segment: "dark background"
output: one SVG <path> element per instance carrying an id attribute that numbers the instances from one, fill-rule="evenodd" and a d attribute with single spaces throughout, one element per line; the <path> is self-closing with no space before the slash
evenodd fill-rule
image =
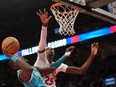
<path id="1" fill-rule="evenodd" d="M 48 42 L 56 40 L 63 38 L 68 36 L 62 36 L 58 34 L 54 34 L 54 29 L 59 27 L 59 26 L 55 19 L 50 10 L 50 6 L 54 3 L 50 0 L 1 0 L 0 3 L 0 45 L 2 41 L 2 40 L 8 36 L 13 36 L 17 38 L 20 42 L 21 46 L 21 49 L 23 49 L 38 45 L 40 34 L 41 26 L 41 22 L 39 18 L 36 14 L 36 13 L 39 9 L 43 10 L 45 7 L 49 12 L 49 14 L 53 16 L 50 21 L 49 23 L 48 30 Z M 98 84 L 103 84 L 104 79 L 108 77 L 114 76 L 115 78 L 116 74 L 116 37 L 116 33 L 113 34 L 104 36 L 73 44 L 73 45 L 77 46 L 76 47 L 70 59 L 66 60 L 65 63 L 69 65 L 80 66 L 85 62 L 88 57 L 90 53 L 90 47 L 91 43 L 95 42 L 99 42 L 100 48 L 98 54 L 92 64 L 90 68 L 85 75 L 70 75 L 64 74 L 62 73 L 58 75 L 57 84 L 58 87 L 62 87 L 62 85 L 66 87 L 90 87 L 89 83 L 90 85 L 91 83 L 94 87 L 98 85 L 99 85 L 98 87 L 105 87 Z M 91 16 L 80 13 L 79 14 L 76 19 L 74 29 L 75 27 L 76 34 L 81 34 L 90 31 L 105 27 L 108 27 L 114 25 L 96 18 Z M 0 87 L 23 87 L 21 83 L 17 80 L 16 74 L 8 65 L 8 60 L 6 61 L 0 61 Z M 64 53 L 66 48 L 70 46 L 69 44 L 68 46 L 62 47 L 55 49 L 56 53 L 56 56 L 55 60 Z M 36 58 L 36 54 L 32 54 L 34 55 L 25 56 L 29 61 L 29 62 L 32 66 L 34 62 Z M 104 6 L 103 9 L 107 10 L 107 6 Z M 2 54 L 2 52 L 0 49 L 0 54 Z M 86 85 L 87 86 L 83 86 L 82 83 Z M 75 83 L 78 82 L 79 84 Z M 74 84 L 71 86 L 69 85 Z M 81 84 L 80 86 L 78 85 Z"/>

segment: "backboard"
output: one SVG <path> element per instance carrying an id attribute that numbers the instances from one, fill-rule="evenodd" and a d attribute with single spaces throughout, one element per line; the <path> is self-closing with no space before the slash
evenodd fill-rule
<path id="1" fill-rule="evenodd" d="M 113 24 L 116 24 L 116 15 L 108 11 L 101 8 L 102 6 L 107 5 L 110 3 L 114 2 L 115 1 L 116 1 L 116 0 L 54 0 L 53 1 L 62 3 L 63 4 L 67 6 L 71 6 L 69 7 L 79 10 L 79 12 L 90 15 L 105 21 Z"/>

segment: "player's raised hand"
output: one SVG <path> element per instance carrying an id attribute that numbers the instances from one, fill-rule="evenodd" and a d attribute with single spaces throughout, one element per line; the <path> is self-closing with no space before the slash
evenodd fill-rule
<path id="1" fill-rule="evenodd" d="M 95 43 L 91 44 L 91 53 L 95 55 L 97 54 L 98 50 L 99 47 L 98 42 L 93 42 Z"/>
<path id="2" fill-rule="evenodd" d="M 66 51 L 67 52 L 71 51 L 72 52 L 75 47 L 76 46 L 71 46 L 67 48 Z"/>
<path id="3" fill-rule="evenodd" d="M 40 17 L 41 21 L 43 24 L 43 26 L 47 26 L 49 21 L 52 16 L 49 16 L 48 14 L 48 10 L 47 12 L 45 8 L 43 12 L 39 9 L 39 10 L 40 11 L 35 13 Z"/>
<path id="4" fill-rule="evenodd" d="M 66 56 L 70 56 L 72 52 L 75 47 L 76 46 L 71 46 L 67 48 L 65 54 Z"/>

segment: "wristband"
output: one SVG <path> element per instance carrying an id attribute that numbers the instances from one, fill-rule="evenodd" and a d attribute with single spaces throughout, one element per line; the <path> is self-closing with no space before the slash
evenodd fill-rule
<path id="1" fill-rule="evenodd" d="M 45 52 L 45 49 L 44 49 L 40 51 L 38 49 L 38 53 L 42 53 Z"/>
<path id="2" fill-rule="evenodd" d="M 11 56 L 11 59 L 15 62 L 17 62 L 18 58 L 19 57 L 14 56 Z"/>

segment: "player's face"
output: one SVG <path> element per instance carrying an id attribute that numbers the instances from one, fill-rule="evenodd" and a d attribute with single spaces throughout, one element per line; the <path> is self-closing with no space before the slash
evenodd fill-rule
<path id="1" fill-rule="evenodd" d="M 54 53 L 55 55 L 54 49 L 49 47 L 49 48 L 46 49 L 46 52 L 48 60 L 52 60 L 54 57 Z"/>

